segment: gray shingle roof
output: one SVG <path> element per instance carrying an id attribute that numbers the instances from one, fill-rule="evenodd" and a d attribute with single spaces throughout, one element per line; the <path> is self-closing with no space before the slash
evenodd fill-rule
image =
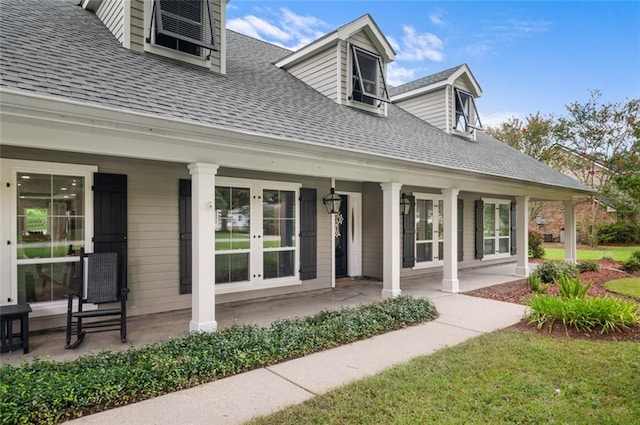
<path id="1" fill-rule="evenodd" d="M 390 96 L 394 96 L 417 89 L 428 86 L 435 83 L 446 80 L 459 69 L 465 65 L 459 65 L 431 75 L 426 76 L 410 82 L 403 84 L 399 86 L 391 87 L 389 91 Z"/>
<path id="2" fill-rule="evenodd" d="M 227 32 L 227 75 L 220 75 L 206 69 L 150 54 L 140 53 L 123 48 L 95 15 L 67 1 L 2 1 L 0 8 L 0 74 L 2 87 L 31 93 L 100 105 L 218 127 L 291 139 L 304 143 L 398 159 L 435 166 L 583 190 L 585 186 L 480 132 L 476 143 L 449 135 L 393 105 L 389 105 L 388 117 L 379 117 L 333 102 L 287 72 L 274 66 L 274 62 L 291 52 L 231 31 Z"/>

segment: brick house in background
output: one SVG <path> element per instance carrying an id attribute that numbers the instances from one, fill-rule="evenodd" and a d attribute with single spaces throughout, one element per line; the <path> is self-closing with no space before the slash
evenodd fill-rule
<path id="1" fill-rule="evenodd" d="M 557 145 L 551 148 L 558 151 L 558 159 L 553 166 L 572 178 L 584 182 L 595 189 L 599 189 L 603 186 L 607 169 L 603 164 L 592 160 L 564 146 Z M 529 230 L 539 232 L 543 237 L 544 242 L 564 242 L 564 230 L 565 226 L 564 203 L 555 201 L 543 201 L 530 203 Z M 590 197 L 574 199 L 577 240 L 582 243 L 588 243 L 588 230 L 592 222 L 592 216 L 595 207 L 596 222 L 614 222 L 618 219 L 615 210 L 600 200 Z M 581 166 L 583 161 L 586 166 Z"/>

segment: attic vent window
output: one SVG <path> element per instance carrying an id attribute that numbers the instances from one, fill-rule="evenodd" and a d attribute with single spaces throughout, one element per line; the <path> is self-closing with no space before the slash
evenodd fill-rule
<path id="1" fill-rule="evenodd" d="M 350 100 L 360 102 L 374 106 L 376 100 L 383 102 L 390 102 L 380 57 L 374 54 L 353 45 L 351 45 L 352 57 L 352 92 Z M 379 89 L 381 84 L 382 90 Z"/>
<path id="2" fill-rule="evenodd" d="M 155 44 L 182 52 L 201 57 L 201 49 L 216 50 L 215 43 L 214 20 L 211 6 L 209 0 L 154 0 L 149 37 L 146 41 L 150 43 L 153 30 Z"/>
<path id="3" fill-rule="evenodd" d="M 456 107 L 455 116 L 455 122 L 454 129 L 461 132 L 470 133 L 474 129 L 482 129 L 482 127 L 473 96 L 471 94 L 455 88 L 455 103 Z"/>

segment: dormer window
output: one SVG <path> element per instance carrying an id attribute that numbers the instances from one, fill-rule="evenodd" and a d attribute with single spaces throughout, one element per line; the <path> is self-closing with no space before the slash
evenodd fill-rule
<path id="1" fill-rule="evenodd" d="M 472 129 L 482 129 L 482 127 L 478 113 L 475 104 L 473 96 L 471 94 L 456 88 L 454 89 L 456 110 L 455 111 L 455 116 L 454 129 L 461 132 L 468 133 L 472 132 Z"/>
<path id="2" fill-rule="evenodd" d="M 389 102 L 389 99 L 382 66 L 382 62 L 379 56 L 351 44 L 352 60 L 352 91 L 350 100 L 370 105 L 375 105 L 377 101 Z"/>
<path id="3" fill-rule="evenodd" d="M 215 50 L 214 35 L 214 22 L 211 3 L 207 0 L 154 0 L 149 38 L 147 40 L 150 44 L 153 33 L 153 44 L 196 56 L 202 56 L 202 49 Z"/>

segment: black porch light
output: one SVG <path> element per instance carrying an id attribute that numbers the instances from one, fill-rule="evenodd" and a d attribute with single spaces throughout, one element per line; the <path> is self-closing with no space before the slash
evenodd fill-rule
<path id="1" fill-rule="evenodd" d="M 411 205 L 410 200 L 406 197 L 404 193 L 403 192 L 401 198 L 400 202 L 400 206 L 401 214 L 404 215 L 408 215 L 410 211 Z"/>
<path id="2" fill-rule="evenodd" d="M 323 199 L 328 214 L 334 214 L 340 212 L 341 201 L 341 197 L 335 193 L 335 189 L 332 187 L 329 194 L 326 195 Z"/>

